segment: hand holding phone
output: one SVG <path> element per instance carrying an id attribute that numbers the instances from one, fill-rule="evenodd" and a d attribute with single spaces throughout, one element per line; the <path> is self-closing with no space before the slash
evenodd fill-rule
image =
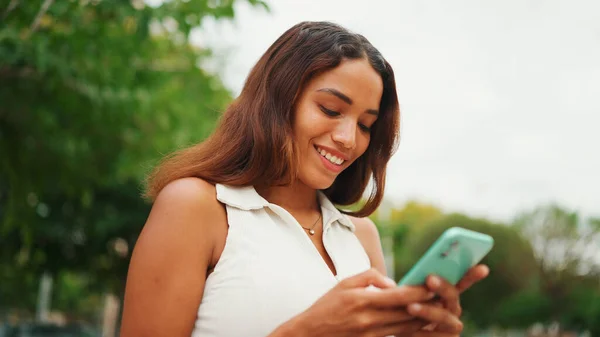
<path id="1" fill-rule="evenodd" d="M 464 325 L 459 320 L 462 310 L 458 297 L 461 292 L 475 282 L 487 276 L 487 271 L 485 267 L 474 268 L 489 252 L 493 248 L 494 241 L 492 237 L 488 235 L 458 227 L 454 227 L 446 230 L 431 246 L 427 251 L 400 281 L 398 285 L 415 286 L 423 285 L 438 294 L 441 306 L 428 302 L 411 304 L 407 308 L 409 314 L 431 323 L 424 328 L 428 333 L 461 334 Z M 445 321 L 438 320 L 439 317 L 447 317 Z M 427 279 L 431 275 L 435 275 L 435 277 Z"/>

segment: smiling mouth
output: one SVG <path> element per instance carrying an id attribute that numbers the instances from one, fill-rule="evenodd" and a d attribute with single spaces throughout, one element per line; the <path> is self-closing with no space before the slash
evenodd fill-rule
<path id="1" fill-rule="evenodd" d="M 330 162 L 335 165 L 340 166 L 345 162 L 345 160 L 341 158 L 339 158 L 335 156 L 323 149 L 318 147 L 319 146 L 315 146 L 315 148 L 320 155 Z"/>

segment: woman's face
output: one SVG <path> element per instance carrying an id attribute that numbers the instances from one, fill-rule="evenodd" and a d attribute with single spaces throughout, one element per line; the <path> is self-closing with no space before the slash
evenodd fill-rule
<path id="1" fill-rule="evenodd" d="M 339 66 L 315 77 L 307 83 L 296 105 L 293 124 L 294 139 L 298 147 L 300 159 L 298 172 L 300 182 L 314 189 L 325 189 L 331 186 L 338 175 L 366 151 L 370 140 L 370 129 L 376 120 L 383 91 L 383 83 L 381 77 L 372 67 L 366 59 L 343 60 Z"/>

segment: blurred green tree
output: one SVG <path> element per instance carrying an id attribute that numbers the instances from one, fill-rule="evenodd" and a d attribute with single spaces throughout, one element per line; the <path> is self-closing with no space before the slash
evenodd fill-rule
<path id="1" fill-rule="evenodd" d="M 550 306 L 551 302 L 549 298 L 536 287 L 533 286 L 516 293 L 503 300 L 498 307 L 496 320 L 493 325 L 508 328 L 519 328 L 526 329 L 535 323 L 549 323 L 550 311 Z"/>
<path id="2" fill-rule="evenodd" d="M 443 211 L 434 205 L 413 200 L 408 202 L 400 209 L 395 208 L 391 210 L 390 220 L 395 223 L 399 224 L 403 224 L 415 229 L 425 228 L 427 224 L 440 219 L 443 215 Z"/>
<path id="3" fill-rule="evenodd" d="M 594 258 L 600 243 L 600 221 L 594 218 L 582 219 L 577 212 L 570 211 L 557 205 L 546 205 L 518 215 L 513 225 L 521 231 L 530 241 L 533 246 L 540 270 L 546 283 L 543 287 L 548 289 L 563 279 L 582 274 L 600 274 L 600 261 Z"/>
<path id="4" fill-rule="evenodd" d="M 140 181 L 150 166 L 165 153 L 202 139 L 211 131 L 220 112 L 231 99 L 231 94 L 222 83 L 218 75 L 204 70 L 201 64 L 212 57 L 209 46 L 193 46 L 188 43 L 191 32 L 209 18 L 216 20 L 233 18 L 235 1 L 173 0 L 149 7 L 144 1 L 93 1 L 81 0 L 59 1 L 28 1 L 13 0 L 0 2 L 0 166 L 0 233 L 3 243 L 0 247 L 0 278 L 13 281 L 0 290 L 4 303 L 21 304 L 29 308 L 34 305 L 31 293 L 37 292 L 35 276 L 43 271 L 82 270 L 93 275 L 98 287 L 117 292 L 121 289 L 126 270 L 128 253 L 147 214 L 148 206 L 140 198 Z M 250 4 L 268 8 L 263 0 L 247 0 Z"/>
<path id="5" fill-rule="evenodd" d="M 414 200 L 410 200 L 401 208 L 390 208 L 388 214 L 388 218 L 385 222 L 374 220 L 380 229 L 382 236 L 386 235 L 392 238 L 393 244 L 394 268 L 396 272 L 395 278 L 399 281 L 402 274 L 404 274 L 406 266 L 412 262 L 412 255 L 405 241 L 413 236 L 420 231 L 425 229 L 432 222 L 438 220 L 444 216 L 443 211 L 434 205 Z M 375 218 L 378 218 L 380 210 L 375 213 Z"/>
<path id="6" fill-rule="evenodd" d="M 530 211 L 524 212 L 515 218 L 514 227 L 522 232 L 532 244 L 538 264 L 539 276 L 537 287 L 546 299 L 547 308 L 542 309 L 547 313 L 547 321 L 562 323 L 562 327 L 566 329 L 572 328 L 576 329 L 586 325 L 598 329 L 598 324 L 591 320 L 589 315 L 594 314 L 597 320 L 600 303 L 600 262 L 597 258 L 598 250 L 600 246 L 600 222 L 597 218 L 582 219 L 577 212 L 568 210 L 557 205 L 552 204 L 541 206 Z"/>
<path id="7" fill-rule="evenodd" d="M 600 278 L 596 275 L 585 275 L 569 289 L 566 300 L 563 304 L 565 308 L 562 314 L 560 321 L 566 329 L 571 329 L 577 331 L 583 331 L 588 330 L 592 336 L 600 336 Z"/>

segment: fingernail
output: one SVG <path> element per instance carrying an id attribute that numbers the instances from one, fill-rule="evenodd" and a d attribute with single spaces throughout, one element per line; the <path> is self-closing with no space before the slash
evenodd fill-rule
<path id="1" fill-rule="evenodd" d="M 410 304 L 408 308 L 408 310 L 416 313 L 419 312 L 422 308 L 423 307 L 419 304 L 415 303 L 416 304 Z"/>
<path id="2" fill-rule="evenodd" d="M 436 276 L 431 276 L 430 285 L 435 288 L 439 287 L 441 283 L 440 279 Z"/>
<path id="3" fill-rule="evenodd" d="M 396 286 L 396 282 L 392 279 L 389 277 L 385 277 L 385 283 L 390 286 Z"/>

